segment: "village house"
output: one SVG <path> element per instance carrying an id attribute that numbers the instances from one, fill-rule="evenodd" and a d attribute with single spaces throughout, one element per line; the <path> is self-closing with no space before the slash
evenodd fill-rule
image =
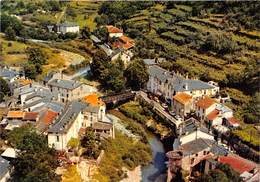
<path id="1" fill-rule="evenodd" d="M 67 150 L 67 144 L 71 138 L 78 138 L 79 132 L 81 127 L 86 127 L 86 122 L 84 121 L 84 117 L 82 112 L 83 108 L 84 110 L 85 104 L 75 101 L 72 102 L 67 104 L 65 108 L 60 114 L 59 116 L 54 123 L 49 126 L 48 133 L 48 143 L 50 147 L 54 147 L 57 150 Z"/>
<path id="2" fill-rule="evenodd" d="M 111 38 L 114 37 L 119 37 L 123 36 L 123 30 L 120 29 L 116 27 L 111 25 L 107 25 L 106 27 L 109 34 L 110 39 Z"/>
<path id="3" fill-rule="evenodd" d="M 199 163 L 206 158 L 214 156 L 224 156 L 228 154 L 228 151 L 223 147 L 217 144 L 217 142 L 211 139 L 200 138 L 196 138 L 196 139 L 190 141 L 186 143 L 181 145 L 176 149 L 167 153 L 166 155 L 169 159 L 168 168 L 168 172 L 167 181 L 171 182 L 172 176 L 172 172 L 177 169 L 173 169 L 177 167 L 178 167 L 188 173 L 188 177 L 190 176 L 193 168 L 194 167 Z"/>
<path id="4" fill-rule="evenodd" d="M 152 93 L 163 96 L 166 99 L 172 102 L 172 97 L 175 95 L 179 93 L 185 93 L 191 95 L 194 100 L 200 98 L 205 95 L 210 96 L 215 96 L 219 91 L 219 87 L 215 85 L 204 82 L 199 80 L 187 79 L 183 78 L 182 76 L 177 74 L 173 72 L 170 72 L 156 65 L 153 65 L 148 67 L 149 79 L 147 85 L 147 90 L 151 92 Z"/>
<path id="5" fill-rule="evenodd" d="M 56 25 L 57 31 L 57 33 L 64 33 L 62 34 L 71 33 L 79 33 L 79 25 L 75 23 L 69 22 L 63 22 L 65 23 L 58 24 Z"/>
<path id="6" fill-rule="evenodd" d="M 188 113 L 189 114 L 193 109 L 193 103 L 192 96 L 188 94 L 184 93 L 179 93 L 174 96 L 173 97 L 172 110 L 178 115 L 182 118 L 186 117 Z"/>
<path id="7" fill-rule="evenodd" d="M 209 97 L 206 96 L 197 101 L 195 105 L 196 105 L 195 111 L 196 109 L 196 115 L 199 119 L 200 120 L 205 120 L 207 115 L 214 110 L 217 104 L 215 100 Z"/>
<path id="8" fill-rule="evenodd" d="M 83 98 L 83 102 L 88 104 L 88 108 L 87 106 L 84 110 L 84 117 L 86 121 L 87 119 L 87 126 L 91 126 L 94 130 L 94 132 L 102 137 L 106 137 L 104 138 L 110 137 L 114 138 L 114 130 L 113 125 L 110 120 L 106 117 L 105 113 L 106 109 L 105 103 L 100 99 L 98 97 L 96 94 L 92 94 Z"/>
<path id="9" fill-rule="evenodd" d="M 21 74 L 18 72 L 9 68 L 1 68 L 0 66 L 0 77 L 1 77 L 9 83 L 11 83 L 15 81 L 16 79 L 21 78 Z"/>
<path id="10" fill-rule="evenodd" d="M 81 128 L 92 127 L 95 133 L 101 137 L 114 137 L 114 131 L 113 124 L 105 115 L 105 109 L 106 107 L 104 102 L 98 98 L 96 94 L 92 94 L 87 96 L 82 99 L 82 102 L 76 101 L 69 102 L 64 109 L 55 119 L 54 123 L 50 120 L 49 128 L 47 132 L 48 134 L 48 140 L 49 146 L 53 146 L 56 150 L 67 150 L 67 144 L 71 138 L 79 138 L 79 132 Z"/>
<path id="11" fill-rule="evenodd" d="M 79 82 L 74 80 L 55 79 L 54 79 L 49 82 L 48 81 L 48 86 L 50 89 L 52 93 L 55 98 L 55 100 L 62 102 L 66 102 L 78 99 L 83 97 L 85 93 L 83 87 L 82 83 Z"/>
<path id="12" fill-rule="evenodd" d="M 233 117 L 233 112 L 231 109 L 224 105 L 216 102 L 214 99 L 208 97 L 204 97 L 197 101 L 196 106 L 196 116 L 202 121 L 204 121 L 209 124 L 209 126 L 223 125 L 230 128 L 233 127 L 238 127 L 239 125 L 239 121 Z"/>

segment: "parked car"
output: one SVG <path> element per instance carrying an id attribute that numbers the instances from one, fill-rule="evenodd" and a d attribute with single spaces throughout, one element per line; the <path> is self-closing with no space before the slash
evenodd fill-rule
<path id="1" fill-rule="evenodd" d="M 169 111 L 169 114 L 172 116 L 176 116 L 176 113 L 172 111 Z"/>
<path id="2" fill-rule="evenodd" d="M 164 103 L 162 103 L 162 107 L 165 109 L 168 109 L 168 105 Z"/>

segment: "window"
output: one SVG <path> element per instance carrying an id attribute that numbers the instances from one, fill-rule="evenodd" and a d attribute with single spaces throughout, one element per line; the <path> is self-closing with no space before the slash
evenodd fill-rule
<path id="1" fill-rule="evenodd" d="M 56 136 L 56 142 L 59 142 L 59 136 Z"/>

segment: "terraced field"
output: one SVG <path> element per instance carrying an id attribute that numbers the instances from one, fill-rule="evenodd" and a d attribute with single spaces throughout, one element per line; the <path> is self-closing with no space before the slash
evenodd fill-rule
<path id="1" fill-rule="evenodd" d="M 259 52 L 260 48 L 260 44 L 259 40 L 260 36 L 260 32 L 256 31 L 250 32 L 243 30 L 239 31 L 235 31 L 231 28 L 227 29 L 222 22 L 224 16 L 220 14 L 213 14 L 206 18 L 199 18 L 190 16 L 191 7 L 183 5 L 177 5 L 172 9 L 167 9 L 163 6 L 157 7 L 153 7 L 150 11 L 144 10 L 133 16 L 130 19 L 126 20 L 126 23 L 137 29 L 141 30 L 145 34 L 145 38 L 150 40 L 155 44 L 157 49 L 163 50 L 167 55 L 169 52 L 173 52 L 178 55 L 175 63 L 181 68 L 183 73 L 186 72 L 192 76 L 200 76 L 204 74 L 208 74 L 209 78 L 216 81 L 220 81 L 226 78 L 226 73 L 234 73 L 243 71 L 246 65 L 247 64 L 260 58 Z M 197 45 L 191 42 L 190 39 L 194 39 L 199 33 L 202 37 L 202 41 L 209 34 L 226 34 L 233 39 L 232 40 L 238 44 L 240 50 L 231 55 L 219 56 L 212 52 L 204 53 L 198 50 Z M 149 31 L 148 28 L 149 20 L 152 25 L 153 30 Z M 172 21 L 179 17 L 185 17 L 180 21 Z"/>

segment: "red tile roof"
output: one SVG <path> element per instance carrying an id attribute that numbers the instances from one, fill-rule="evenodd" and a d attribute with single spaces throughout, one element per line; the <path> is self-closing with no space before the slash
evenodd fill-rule
<path id="1" fill-rule="evenodd" d="M 185 104 L 190 101 L 191 101 L 192 98 L 193 97 L 185 93 L 178 93 L 180 94 L 176 94 L 173 98 L 175 100 L 179 102 L 180 103 Z"/>
<path id="2" fill-rule="evenodd" d="M 109 33 L 122 33 L 124 32 L 120 29 L 116 27 L 111 25 L 108 25 L 106 26 Z"/>
<path id="3" fill-rule="evenodd" d="M 37 120 L 38 116 L 38 113 L 36 112 L 25 112 L 25 114 L 23 118 L 25 120 Z"/>
<path id="4" fill-rule="evenodd" d="M 134 45 L 134 44 L 127 42 L 129 43 L 124 43 L 117 41 L 118 42 L 114 42 L 112 46 L 115 48 L 122 48 L 126 50 L 127 50 L 133 47 Z"/>
<path id="5" fill-rule="evenodd" d="M 24 112 L 22 111 L 9 111 L 7 115 L 7 118 L 23 118 L 24 116 Z"/>
<path id="6" fill-rule="evenodd" d="M 229 117 L 231 118 L 227 118 L 228 122 L 232 125 L 239 125 L 240 121 L 233 117 Z"/>
<path id="7" fill-rule="evenodd" d="M 48 125 L 52 123 L 58 114 L 58 113 L 51 110 L 47 110 L 47 111 L 43 117 L 42 120 L 44 123 L 44 124 Z"/>
<path id="8" fill-rule="evenodd" d="M 218 114 L 219 116 L 219 111 L 215 109 L 207 115 L 208 120 L 213 121 L 216 117 L 217 119 Z"/>
<path id="9" fill-rule="evenodd" d="M 120 40 L 125 43 L 129 43 L 134 44 L 134 40 L 126 36 L 123 36 L 119 37 Z"/>
<path id="10" fill-rule="evenodd" d="M 215 100 L 211 98 L 207 97 L 205 97 L 201 99 L 195 104 L 199 107 L 205 109 L 209 108 L 209 107 L 215 103 Z"/>
<path id="11" fill-rule="evenodd" d="M 256 167 L 256 164 L 243 158 L 236 155 L 230 155 L 228 156 L 220 156 L 218 159 L 219 162 L 221 163 L 230 165 L 234 170 L 241 174 L 246 171 L 248 172 L 252 170 Z"/>

